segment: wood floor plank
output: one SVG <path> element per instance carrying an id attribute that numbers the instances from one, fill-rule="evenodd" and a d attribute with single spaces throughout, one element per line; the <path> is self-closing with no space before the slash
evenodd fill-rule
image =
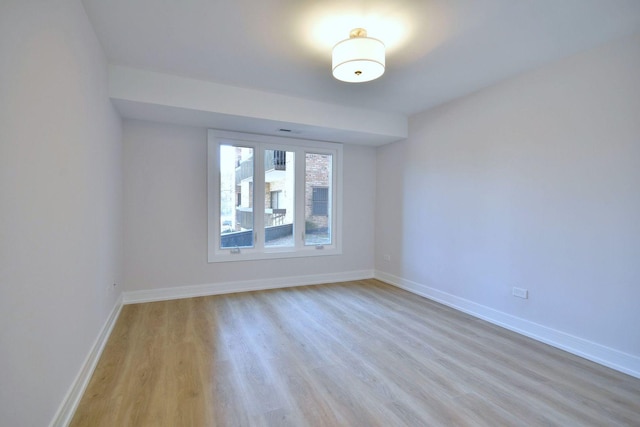
<path id="1" fill-rule="evenodd" d="M 96 369 L 70 426 L 476 426 L 640 426 L 640 380 L 604 367 L 388 285 L 374 279 L 350 282 L 131 305 L 124 306 Z"/>

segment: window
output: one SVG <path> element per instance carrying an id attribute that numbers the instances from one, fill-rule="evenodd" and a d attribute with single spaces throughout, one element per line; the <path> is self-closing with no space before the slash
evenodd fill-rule
<path id="1" fill-rule="evenodd" d="M 279 209 L 279 206 L 283 205 L 283 200 L 282 191 L 280 190 L 278 191 L 271 191 L 270 194 L 270 203 L 271 209 Z"/>
<path id="2" fill-rule="evenodd" d="M 312 215 L 317 216 L 328 216 L 328 187 L 312 187 Z"/>
<path id="3" fill-rule="evenodd" d="M 210 130 L 208 140 L 208 168 L 209 232 L 208 241 L 210 262 L 326 255 L 341 254 L 340 222 L 341 172 L 339 166 L 343 147 L 339 144 Z"/>

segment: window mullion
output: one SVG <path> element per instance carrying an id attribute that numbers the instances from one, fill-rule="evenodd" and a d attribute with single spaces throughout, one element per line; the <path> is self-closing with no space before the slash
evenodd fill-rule
<path id="1" fill-rule="evenodd" d="M 303 235 L 305 228 L 305 152 L 303 148 L 296 148 L 295 177 L 295 202 L 296 208 L 294 228 L 294 239 L 296 251 L 304 248 L 304 240 Z"/>
<path id="2" fill-rule="evenodd" d="M 264 192 L 265 184 L 264 155 L 265 146 L 262 144 L 257 144 L 254 156 L 255 160 L 254 165 L 254 205 L 254 239 L 256 235 L 255 246 L 256 250 L 260 251 L 264 251 L 264 228 L 265 196 Z"/>

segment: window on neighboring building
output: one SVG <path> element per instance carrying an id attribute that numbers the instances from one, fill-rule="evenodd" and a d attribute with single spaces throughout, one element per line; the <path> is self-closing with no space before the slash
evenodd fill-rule
<path id="1" fill-rule="evenodd" d="M 338 144 L 209 130 L 209 262 L 336 254 L 341 252 L 339 231 L 341 182 L 338 178 L 342 174 L 339 169 L 342 146 Z"/>
<path id="2" fill-rule="evenodd" d="M 283 205 L 283 199 L 282 192 L 283 191 L 280 190 L 276 191 L 271 191 L 270 194 L 270 203 L 271 209 L 279 209 L 280 206 Z"/>
<path id="3" fill-rule="evenodd" d="M 328 216 L 328 187 L 312 187 L 312 215 L 317 216 Z"/>

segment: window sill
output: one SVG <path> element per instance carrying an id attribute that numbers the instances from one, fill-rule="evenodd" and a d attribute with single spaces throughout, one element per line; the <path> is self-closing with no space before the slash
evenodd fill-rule
<path id="1" fill-rule="evenodd" d="M 240 249 L 240 253 L 233 253 L 229 250 L 219 251 L 213 254 L 209 254 L 208 263 L 244 261 L 267 260 L 293 258 L 308 257 L 329 256 L 342 255 L 341 249 L 336 247 L 328 247 L 326 246 L 321 249 L 317 249 L 313 245 L 301 250 L 293 250 L 289 248 L 275 249 L 264 252 L 258 252 L 252 249 Z"/>

